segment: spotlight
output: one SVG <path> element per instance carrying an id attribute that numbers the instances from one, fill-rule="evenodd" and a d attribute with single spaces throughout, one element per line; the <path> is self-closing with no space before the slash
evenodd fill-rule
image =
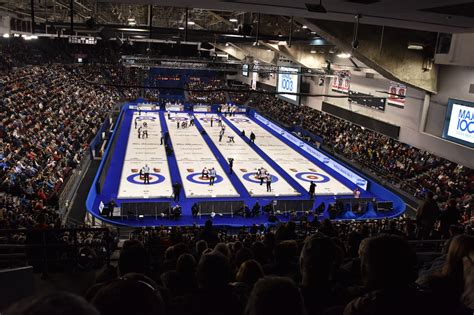
<path id="1" fill-rule="evenodd" d="M 356 38 L 356 40 L 352 41 L 352 47 L 353 49 L 357 49 L 359 46 L 359 42 Z"/>
<path id="2" fill-rule="evenodd" d="M 24 40 L 28 40 L 28 41 L 33 39 L 37 39 L 39 37 L 35 35 L 23 35 L 25 34 L 21 35 L 21 36 Z"/>
<path id="3" fill-rule="evenodd" d="M 306 3 L 305 6 L 306 6 L 308 11 L 310 12 L 323 13 L 327 13 L 327 11 L 325 7 L 323 6 L 322 1 L 323 0 L 320 0 L 320 3 L 318 4 Z"/>
<path id="4" fill-rule="evenodd" d="M 409 43 L 407 48 L 411 50 L 423 50 L 424 48 L 422 44 L 414 43 Z"/>
<path id="5" fill-rule="evenodd" d="M 347 59 L 351 57 L 351 54 L 347 53 L 341 53 L 337 54 L 337 57 L 343 59 Z"/>
<path id="6" fill-rule="evenodd" d="M 232 22 L 238 22 L 238 19 L 234 18 L 230 18 L 229 21 Z"/>

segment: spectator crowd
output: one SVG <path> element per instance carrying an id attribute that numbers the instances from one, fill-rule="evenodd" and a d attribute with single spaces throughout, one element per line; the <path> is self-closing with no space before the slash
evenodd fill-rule
<path id="1" fill-rule="evenodd" d="M 4 314 L 63 314 L 74 310 L 73 314 L 129 315 L 190 314 L 271 315 L 368 314 L 447 314 L 451 315 L 472 314 L 474 293 L 472 289 L 473 273 L 474 237 L 471 232 L 453 228 L 441 251 L 427 259 L 427 252 L 420 251 L 419 244 L 410 242 L 410 232 L 405 221 L 397 220 L 373 223 L 336 223 L 327 220 L 309 229 L 298 229 L 293 221 L 280 225 L 275 231 L 256 228 L 231 235 L 217 231 L 209 220 L 204 227 L 139 229 L 131 233 L 130 239 L 123 243 L 116 267 L 110 266 L 97 275 L 95 283 L 81 297 L 63 292 L 32 298 L 12 306 Z"/>
<path id="2" fill-rule="evenodd" d="M 113 105 L 117 102 L 119 95 L 117 90 L 101 86 L 90 85 L 77 76 L 66 66 L 54 64 L 52 65 L 21 67 L 1 72 L 0 77 L 0 188 L 2 192 L 0 199 L 0 227 L 9 228 L 31 227 L 36 224 L 35 218 L 41 214 L 46 221 L 53 224 L 58 219 L 54 211 L 57 206 L 58 194 L 74 168 L 78 166 L 82 159 L 88 152 L 88 145 L 97 132 Z"/>
<path id="3" fill-rule="evenodd" d="M 193 77 L 189 77 L 187 85 L 189 100 L 190 103 L 199 104 L 222 104 L 227 102 L 227 95 L 222 91 L 215 91 L 223 87 L 223 83 L 221 80 L 213 78 L 205 79 Z"/>
<path id="4" fill-rule="evenodd" d="M 395 183 L 399 183 L 402 189 L 418 196 L 427 190 L 434 192 L 436 201 L 443 203 L 451 199 L 457 199 L 464 209 L 472 209 L 474 201 L 474 174 L 473 170 L 398 141 L 394 139 L 306 106 L 296 106 L 276 98 L 265 95 L 254 95 L 249 104 L 270 117 L 288 126 L 300 125 L 305 129 L 323 138 L 323 146 L 372 169 L 378 174 Z"/>
<path id="5" fill-rule="evenodd" d="M 244 84 L 237 84 L 233 82 L 230 82 L 230 89 L 228 92 L 229 97 L 230 101 L 236 104 L 237 105 L 247 105 L 247 103 L 250 98 L 251 94 L 251 90 L 249 86 Z"/>
<path id="6" fill-rule="evenodd" d="M 131 100 L 136 100 L 140 95 L 141 88 L 142 84 L 143 70 L 136 68 L 126 67 L 122 65 L 102 64 L 85 64 L 83 65 L 77 66 L 73 69 L 78 75 L 90 84 L 101 85 L 105 85 L 112 89 L 117 90 L 120 95 L 126 99 Z"/>

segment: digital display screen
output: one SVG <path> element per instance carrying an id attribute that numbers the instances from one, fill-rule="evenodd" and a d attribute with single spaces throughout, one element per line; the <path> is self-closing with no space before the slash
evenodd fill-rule
<path id="1" fill-rule="evenodd" d="M 242 67 L 242 75 L 246 77 L 248 77 L 248 68 L 249 68 L 248 64 L 244 64 Z"/>
<path id="2" fill-rule="evenodd" d="M 278 77 L 277 92 L 282 94 L 277 94 L 277 98 L 278 97 L 289 102 L 294 104 L 299 105 L 299 95 L 293 94 L 283 94 L 286 92 L 295 93 L 299 93 L 300 89 L 300 78 L 298 74 L 299 70 L 298 68 L 281 66 L 279 69 Z"/>
<path id="3" fill-rule="evenodd" d="M 93 37 L 86 37 L 73 36 L 69 37 L 69 43 L 72 44 L 79 44 L 96 45 L 97 43 L 97 39 Z"/>
<path id="4" fill-rule="evenodd" d="M 449 99 L 448 106 L 446 114 L 443 134 L 443 138 L 456 142 L 469 147 L 474 147 L 474 103 L 470 102 L 452 99 Z"/>

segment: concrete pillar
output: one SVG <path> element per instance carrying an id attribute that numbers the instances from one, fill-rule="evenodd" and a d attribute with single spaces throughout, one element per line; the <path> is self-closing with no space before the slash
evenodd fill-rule
<path id="1" fill-rule="evenodd" d="M 426 125 L 427 118 L 430 106 L 431 96 L 429 93 L 425 93 L 425 95 L 423 103 L 422 112 L 420 118 L 419 127 L 419 131 L 420 133 L 424 133 Z"/>

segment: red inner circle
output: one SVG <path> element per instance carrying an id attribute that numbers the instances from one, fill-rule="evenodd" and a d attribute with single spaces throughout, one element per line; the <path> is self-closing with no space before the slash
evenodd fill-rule
<path id="1" fill-rule="evenodd" d="M 308 178 L 311 179 L 316 179 L 319 177 L 315 175 L 308 175 Z"/>

